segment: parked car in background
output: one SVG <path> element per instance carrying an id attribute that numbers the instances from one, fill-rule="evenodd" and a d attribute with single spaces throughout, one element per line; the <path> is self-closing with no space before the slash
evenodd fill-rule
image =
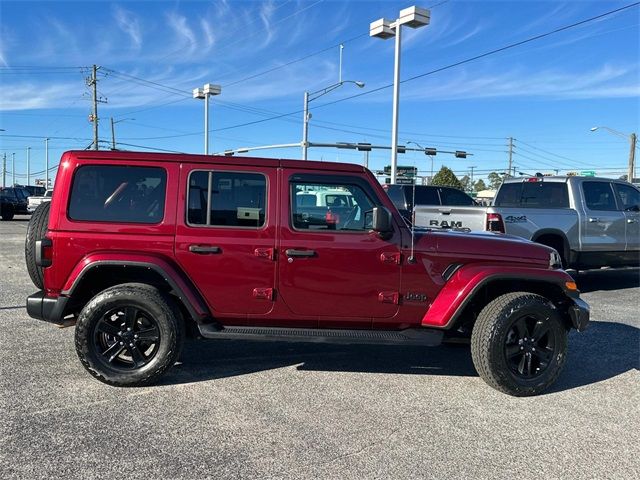
<path id="1" fill-rule="evenodd" d="M 44 195 L 40 196 L 28 196 L 28 204 L 27 209 L 29 213 L 33 213 L 35 210 L 41 203 L 50 201 L 53 193 L 53 189 L 49 189 L 44 192 Z"/>
<path id="2" fill-rule="evenodd" d="M 26 191 L 18 187 L 5 187 L 0 189 L 0 196 L 2 199 L 2 210 L 0 214 L 3 220 L 11 220 L 15 214 L 28 214 L 27 205 L 28 204 Z"/>
<path id="3" fill-rule="evenodd" d="M 415 221 L 415 225 L 434 228 L 455 228 L 473 230 L 485 230 L 485 226 L 480 214 L 485 212 L 486 208 L 478 205 L 471 196 L 460 190 L 452 187 L 415 185 L 384 185 L 383 187 L 396 207 L 407 221 L 411 223 Z"/>
<path id="4" fill-rule="evenodd" d="M 29 192 L 29 196 L 33 195 L 34 196 L 41 196 L 45 195 L 46 189 L 42 186 L 27 185 L 22 187 L 24 189 L 28 191 Z"/>
<path id="5" fill-rule="evenodd" d="M 415 207 L 416 226 L 436 228 L 446 226 L 432 220 L 435 215 L 442 213 L 450 218 L 448 226 L 506 233 L 549 246 L 559 252 L 564 268 L 590 269 L 606 266 L 617 267 L 640 265 L 640 190 L 626 181 L 593 177 L 567 176 L 547 177 L 537 176 L 533 177 L 507 179 L 501 186 L 496 195 L 493 206 L 470 208 L 452 208 L 444 213 L 433 207 Z"/>

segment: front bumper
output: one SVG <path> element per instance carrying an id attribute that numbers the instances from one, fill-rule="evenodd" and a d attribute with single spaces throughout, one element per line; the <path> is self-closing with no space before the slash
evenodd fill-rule
<path id="1" fill-rule="evenodd" d="M 60 325 L 64 323 L 65 310 L 69 297 L 48 297 L 44 291 L 39 291 L 27 297 L 26 307 L 28 315 L 33 318 Z"/>
<path id="2" fill-rule="evenodd" d="M 568 311 L 570 317 L 573 325 L 576 330 L 580 332 L 584 331 L 588 326 L 590 319 L 590 307 L 586 302 L 579 298 L 573 298 L 572 300 L 573 304 L 569 306 Z"/>

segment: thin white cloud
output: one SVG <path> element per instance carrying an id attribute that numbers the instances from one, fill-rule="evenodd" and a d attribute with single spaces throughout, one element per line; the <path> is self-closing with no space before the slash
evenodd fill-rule
<path id="1" fill-rule="evenodd" d="M 137 17 L 133 13 L 118 6 L 114 6 L 114 17 L 117 23 L 118 27 L 130 37 L 134 49 L 139 50 L 142 45 L 142 37 L 140 23 Z"/>
<path id="2" fill-rule="evenodd" d="M 204 40 L 204 46 L 206 51 L 208 51 L 215 45 L 216 38 L 214 34 L 213 29 L 210 24 L 207 20 L 203 18 L 200 22 L 201 27 L 203 32 Z"/>
<path id="3" fill-rule="evenodd" d="M 171 27 L 178 38 L 182 39 L 182 44 L 188 49 L 188 53 L 193 53 L 197 46 L 197 41 L 196 36 L 192 29 L 189 26 L 186 17 L 173 13 L 168 13 L 167 16 L 168 25 Z"/>
<path id="4" fill-rule="evenodd" d="M 559 100 L 598 98 L 622 98 L 640 95 L 640 87 L 635 80 L 638 72 L 629 68 L 604 64 L 598 69 L 582 72 L 573 72 L 550 70 L 534 72 L 522 70 L 513 70 L 495 74 L 472 74 L 465 72 L 443 79 L 442 77 L 425 80 L 403 86 L 403 98 L 407 99 L 436 101 L 441 100 L 475 99 L 509 97 L 525 97 L 530 99 L 539 98 Z"/>

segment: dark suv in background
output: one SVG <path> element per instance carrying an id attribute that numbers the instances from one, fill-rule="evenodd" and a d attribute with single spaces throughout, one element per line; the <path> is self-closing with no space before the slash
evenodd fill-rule
<path id="1" fill-rule="evenodd" d="M 4 187 L 0 189 L 0 215 L 3 220 L 11 220 L 15 214 L 27 214 L 28 192 L 19 187 Z"/>

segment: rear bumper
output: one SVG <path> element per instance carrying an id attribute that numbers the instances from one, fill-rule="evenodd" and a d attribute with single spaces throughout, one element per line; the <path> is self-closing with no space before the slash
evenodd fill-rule
<path id="1" fill-rule="evenodd" d="M 65 308 L 69 299 L 68 297 L 48 297 L 44 291 L 39 291 L 27 297 L 26 307 L 28 315 L 33 318 L 60 325 L 64 323 Z"/>
<path id="2" fill-rule="evenodd" d="M 573 298 L 572 300 L 573 304 L 569 307 L 568 312 L 571 319 L 573 325 L 576 330 L 580 332 L 584 331 L 588 326 L 590 319 L 590 309 L 588 304 L 579 298 Z"/>

